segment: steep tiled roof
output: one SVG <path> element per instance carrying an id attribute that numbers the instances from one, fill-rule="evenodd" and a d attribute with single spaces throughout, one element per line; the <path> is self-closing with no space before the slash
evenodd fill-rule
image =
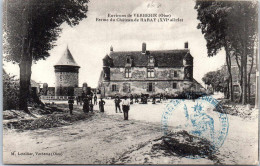
<path id="1" fill-rule="evenodd" d="M 155 60 L 155 66 L 160 67 L 182 67 L 183 65 L 183 60 L 185 56 L 189 51 L 188 49 L 184 49 L 180 50 L 165 50 L 147 51 L 147 53 L 146 54 L 142 54 L 141 51 L 129 51 L 115 52 L 111 52 L 110 55 L 113 61 L 113 65 L 111 66 L 118 67 L 124 67 L 126 63 L 127 57 L 130 56 L 133 61 L 133 66 L 140 67 L 144 67 L 148 65 L 148 58 L 149 54 L 153 56 Z"/>
<path id="2" fill-rule="evenodd" d="M 68 48 L 69 47 L 67 47 L 64 53 L 58 62 L 55 66 L 65 65 L 70 66 L 78 66 L 78 65 L 75 61 L 73 57 Z"/>

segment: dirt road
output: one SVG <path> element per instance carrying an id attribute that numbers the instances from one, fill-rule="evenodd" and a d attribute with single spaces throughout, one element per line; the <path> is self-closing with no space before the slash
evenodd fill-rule
<path id="1" fill-rule="evenodd" d="M 5 164 L 83 164 L 172 164 L 214 164 L 218 163 L 225 164 L 251 163 L 252 164 L 257 161 L 257 127 L 257 120 L 244 120 L 239 117 L 229 116 L 229 126 L 230 124 L 229 134 L 224 144 L 216 155 L 216 159 L 201 158 L 197 159 L 193 159 L 176 155 L 167 155 L 161 150 L 153 150 L 152 146 L 160 141 L 156 140 L 162 136 L 161 125 L 159 122 L 150 122 L 146 120 L 136 119 L 133 111 L 130 117 L 129 121 L 123 121 L 123 114 L 114 114 L 114 107 L 108 105 L 107 108 L 112 107 L 105 113 L 98 113 L 97 110 L 92 117 L 86 120 L 76 122 L 71 125 L 56 128 L 31 130 L 20 132 L 8 129 L 3 131 L 3 159 Z M 139 109 L 139 118 L 148 119 L 155 115 L 141 114 L 142 109 Z M 157 105 L 154 111 L 162 106 Z M 149 107 L 152 113 L 152 107 Z"/>
<path id="2" fill-rule="evenodd" d="M 119 160 L 122 154 L 135 150 L 138 147 L 148 144 L 154 138 L 161 136 L 160 126 L 154 124 L 150 124 L 134 121 L 124 121 L 122 117 L 97 113 L 90 119 L 68 126 L 61 127 L 48 130 L 41 130 L 27 131 L 18 133 L 12 130 L 4 131 L 4 160 L 6 164 L 11 164 L 15 163 L 26 164 L 40 163 L 51 164 L 108 164 Z M 26 152 L 34 154 L 32 155 L 18 155 Z M 48 153 L 52 153 L 56 151 L 57 155 L 49 156 Z M 47 153 L 43 155 L 37 155 L 36 153 Z M 14 156 L 10 153 L 16 151 Z"/>

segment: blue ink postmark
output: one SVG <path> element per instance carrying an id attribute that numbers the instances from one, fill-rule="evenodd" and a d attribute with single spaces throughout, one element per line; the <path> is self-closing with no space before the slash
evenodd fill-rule
<path id="1" fill-rule="evenodd" d="M 227 114 L 225 114 L 225 111 L 220 103 L 215 99 L 211 96 L 203 96 L 195 100 L 177 99 L 172 99 L 166 106 L 164 111 L 162 115 L 161 125 L 163 133 L 166 137 L 170 133 L 175 132 L 179 130 L 186 130 L 189 134 L 203 139 L 209 141 L 212 146 L 211 149 L 213 153 L 217 151 L 223 144 L 227 136 L 229 127 Z M 194 158 L 194 156 L 190 156 L 188 157 Z"/>

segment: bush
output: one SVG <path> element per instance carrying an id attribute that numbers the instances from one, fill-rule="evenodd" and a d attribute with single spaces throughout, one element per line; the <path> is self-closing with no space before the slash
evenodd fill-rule
<path id="1" fill-rule="evenodd" d="M 8 73 L 7 75 L 4 71 L 3 78 L 3 110 L 17 109 L 18 108 L 19 100 L 19 82 L 16 78 L 15 80 L 15 76 L 10 76 Z"/>

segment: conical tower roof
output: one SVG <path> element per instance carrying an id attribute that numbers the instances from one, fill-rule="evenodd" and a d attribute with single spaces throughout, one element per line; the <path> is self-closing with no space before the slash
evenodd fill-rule
<path id="1" fill-rule="evenodd" d="M 69 52 L 69 48 L 67 47 L 64 53 L 58 62 L 55 66 L 64 66 L 62 65 L 71 66 L 78 66 L 78 65 L 75 61 L 70 51 Z"/>

